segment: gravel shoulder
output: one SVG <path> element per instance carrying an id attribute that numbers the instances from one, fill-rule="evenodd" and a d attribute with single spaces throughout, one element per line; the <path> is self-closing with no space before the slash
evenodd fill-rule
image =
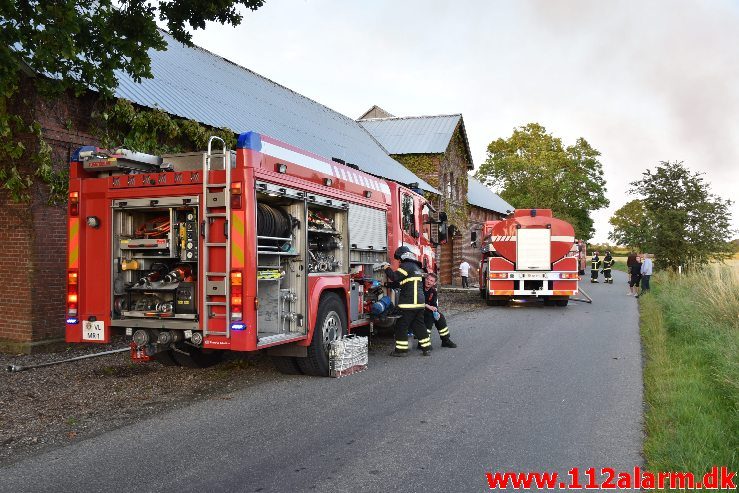
<path id="1" fill-rule="evenodd" d="M 12 373 L 4 370 L 10 365 L 29 366 L 126 347 L 125 340 L 119 339 L 107 345 L 70 345 L 56 352 L 27 355 L 0 354 L 0 465 L 6 465 L 41 452 L 88 438 L 201 400 L 212 399 L 229 399 L 229 394 L 268 381 L 287 378 L 276 371 L 267 357 L 261 354 L 231 354 L 219 365 L 203 370 L 163 366 L 156 363 L 132 363 L 127 352 Z M 442 312 L 450 316 L 485 306 L 475 292 L 442 292 L 440 296 Z M 372 338 L 372 351 L 383 351 L 390 347 L 391 337 L 388 332 Z"/>

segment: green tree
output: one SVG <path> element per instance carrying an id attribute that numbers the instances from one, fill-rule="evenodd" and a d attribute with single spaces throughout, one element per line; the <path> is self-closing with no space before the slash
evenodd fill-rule
<path id="1" fill-rule="evenodd" d="M 49 181 L 50 164 L 37 156 L 49 154 L 41 138 L 40 126 L 23 118 L 24 104 L 10 104 L 17 94 L 21 73 L 27 73 L 42 94 L 53 96 L 71 89 L 78 94 L 91 89 L 105 96 L 111 96 L 117 84 L 115 70 L 126 73 L 136 80 L 151 77 L 149 49 L 164 50 L 165 43 L 157 27 L 157 19 L 164 22 L 174 38 L 187 44 L 192 40 L 187 28 L 204 29 L 207 21 L 238 25 L 243 18 L 238 9 L 241 5 L 254 11 L 263 5 L 265 0 L 162 0 L 158 2 L 147 0 L 0 0 L 0 182 L 17 201 L 28 197 L 25 191 L 31 185 L 34 174 Z M 39 149 L 32 149 L 33 155 L 24 155 L 27 149 L 18 135 L 31 132 L 37 136 Z M 15 163 L 26 160 L 37 161 L 38 170 L 24 170 Z"/>
<path id="2" fill-rule="evenodd" d="M 605 195 L 606 190 L 602 167 L 599 159 L 600 153 L 583 138 L 578 138 L 575 144 L 565 147 L 560 139 L 547 132 L 543 126 L 536 122 L 515 129 L 508 139 L 499 138 L 488 145 L 486 161 L 480 167 L 475 176 L 486 184 L 500 190 L 501 197 L 518 208 L 550 208 L 556 216 L 573 224 L 578 237 L 587 240 L 593 236 L 593 222 L 589 212 L 609 206 L 609 202 Z"/>
<path id="3" fill-rule="evenodd" d="M 609 239 L 616 242 L 617 244 L 626 246 L 636 251 L 644 252 L 650 249 L 653 242 L 653 227 L 650 216 L 647 213 L 642 200 L 636 199 L 628 202 L 616 211 L 609 221 L 613 228 L 609 235 Z"/>
<path id="4" fill-rule="evenodd" d="M 710 186 L 704 180 L 701 173 L 693 172 L 681 162 L 663 162 L 654 171 L 646 170 L 640 180 L 632 182 L 631 193 L 640 195 L 651 227 L 652 241 L 651 248 L 656 257 L 656 264 L 660 267 L 666 267 L 675 270 L 680 266 L 688 268 L 704 265 L 712 261 L 723 261 L 733 255 L 730 240 L 734 232 L 731 228 L 731 200 L 725 200 L 711 193 Z"/>

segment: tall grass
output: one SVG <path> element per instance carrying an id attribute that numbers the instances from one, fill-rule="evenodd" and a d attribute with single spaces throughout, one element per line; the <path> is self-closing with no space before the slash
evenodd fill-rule
<path id="1" fill-rule="evenodd" d="M 653 290 L 640 297 L 642 338 L 646 361 L 644 371 L 647 435 L 644 452 L 649 469 L 653 471 L 682 470 L 702 474 L 714 465 L 727 466 L 736 471 L 739 467 L 739 266 L 717 265 L 682 276 L 660 272 L 653 277 Z"/>

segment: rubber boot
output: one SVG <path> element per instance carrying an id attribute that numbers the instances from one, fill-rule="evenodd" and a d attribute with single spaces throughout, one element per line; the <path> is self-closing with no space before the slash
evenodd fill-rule
<path id="1" fill-rule="evenodd" d="M 457 346 L 448 336 L 444 338 L 442 338 L 441 346 L 443 347 L 450 348 L 457 348 Z"/>
<path id="2" fill-rule="evenodd" d="M 430 348 L 426 348 L 428 349 L 422 350 L 422 356 L 431 356 L 431 352 Z"/>
<path id="3" fill-rule="evenodd" d="M 420 344 L 420 342 L 418 342 L 416 348 L 419 350 L 423 350 L 423 349 Z M 430 347 L 426 348 L 427 351 L 431 351 L 433 348 L 433 346 L 428 346 Z"/>
<path id="4" fill-rule="evenodd" d="M 408 355 L 408 351 L 400 351 L 396 349 L 394 349 L 390 354 L 391 356 L 396 357 L 404 357 Z"/>

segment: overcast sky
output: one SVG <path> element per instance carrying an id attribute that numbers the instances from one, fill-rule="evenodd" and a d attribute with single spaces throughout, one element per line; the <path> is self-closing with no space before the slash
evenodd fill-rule
<path id="1" fill-rule="evenodd" d="M 214 25 L 194 34 L 195 43 L 354 119 L 375 103 L 396 116 L 463 113 L 476 168 L 485 160 L 487 143 L 500 137 L 509 137 L 514 127 L 537 121 L 569 145 L 580 136 L 601 151 L 611 208 L 596 212 L 596 241 L 606 241 L 611 213 L 630 199 L 627 185 L 662 160 L 682 160 L 692 169 L 705 172 L 714 192 L 725 198 L 739 199 L 739 0 L 644 0 L 640 1 L 534 0 L 374 0 L 365 2 L 332 0 L 269 0 L 258 12 L 248 12 L 238 29 Z M 735 227 L 739 224 L 739 204 L 732 207 Z"/>

